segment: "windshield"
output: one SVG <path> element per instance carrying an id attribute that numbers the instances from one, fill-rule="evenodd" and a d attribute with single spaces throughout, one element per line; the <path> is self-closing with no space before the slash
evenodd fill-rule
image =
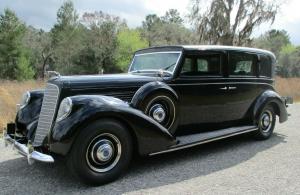
<path id="1" fill-rule="evenodd" d="M 157 53 L 152 53 L 138 54 L 134 56 L 129 72 L 150 71 L 156 71 L 161 70 L 173 73 L 174 70 L 180 56 L 181 52 L 155 52 Z"/>

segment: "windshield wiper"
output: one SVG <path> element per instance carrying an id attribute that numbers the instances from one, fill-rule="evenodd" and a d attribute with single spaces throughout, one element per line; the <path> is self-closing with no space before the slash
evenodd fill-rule
<path id="1" fill-rule="evenodd" d="M 174 66 L 175 64 L 176 66 L 176 62 L 164 68 L 163 69 L 163 70 L 167 70 Z"/>

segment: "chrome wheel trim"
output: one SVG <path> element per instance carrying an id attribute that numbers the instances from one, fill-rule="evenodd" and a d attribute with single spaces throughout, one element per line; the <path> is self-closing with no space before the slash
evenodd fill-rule
<path id="1" fill-rule="evenodd" d="M 273 120 L 273 116 L 271 111 L 267 110 L 265 110 L 261 116 L 260 119 L 260 126 L 262 130 L 262 132 L 266 133 L 269 132 L 272 126 Z"/>
<path id="2" fill-rule="evenodd" d="M 166 116 L 166 112 L 161 104 L 156 104 L 150 108 L 149 113 L 150 113 L 152 118 L 153 118 L 158 122 L 160 123 L 163 122 Z"/>
<path id="3" fill-rule="evenodd" d="M 118 138 L 114 135 L 109 133 L 104 133 L 95 137 L 89 144 L 86 151 L 86 161 L 89 168 L 96 172 L 102 173 L 110 170 L 113 169 L 120 159 L 121 155 L 121 143 Z"/>
<path id="4" fill-rule="evenodd" d="M 169 108 L 174 110 L 173 113 L 173 118 L 170 124 L 167 129 L 170 129 L 170 126 L 171 128 L 175 120 L 176 114 L 176 110 L 175 106 L 173 102 L 169 97 L 165 96 L 158 96 L 154 98 L 153 98 L 148 104 L 145 110 L 145 112 L 148 116 L 150 109 L 149 109 L 150 107 L 153 103 L 154 102 L 158 99 L 166 98 L 171 104 L 172 108 Z M 151 116 L 150 116 L 150 117 L 154 118 Z"/>

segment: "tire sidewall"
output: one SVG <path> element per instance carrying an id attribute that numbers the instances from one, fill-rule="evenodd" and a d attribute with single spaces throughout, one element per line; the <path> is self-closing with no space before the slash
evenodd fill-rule
<path id="1" fill-rule="evenodd" d="M 77 137 L 71 151 L 69 160 L 71 165 L 72 172 L 80 179 L 85 183 L 89 184 L 96 185 L 107 183 L 114 180 L 122 174 L 129 166 L 132 155 L 132 139 L 130 134 L 122 124 L 114 120 L 107 119 L 103 119 L 92 123 L 85 128 L 81 130 L 81 133 Z M 112 134 L 118 138 L 121 143 L 121 154 L 120 158 L 117 163 L 112 169 L 102 173 L 93 171 L 88 165 L 86 161 L 86 152 L 90 143 L 94 138 L 103 133 L 108 133 Z"/>
<path id="2" fill-rule="evenodd" d="M 274 130 L 276 121 L 276 115 L 272 106 L 268 105 L 266 105 L 262 110 L 259 116 L 258 121 L 258 127 L 259 127 L 258 131 L 257 138 L 262 139 L 268 139 L 272 134 Z M 271 112 L 272 118 L 271 126 L 269 130 L 267 132 L 263 131 L 263 130 L 261 126 L 262 115 L 266 112 L 267 111 Z"/>

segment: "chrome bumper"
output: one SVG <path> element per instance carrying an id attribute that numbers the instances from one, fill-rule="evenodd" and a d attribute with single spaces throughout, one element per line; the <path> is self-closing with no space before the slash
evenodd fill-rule
<path id="1" fill-rule="evenodd" d="M 31 144 L 28 144 L 27 146 L 18 142 L 9 135 L 7 134 L 5 130 L 4 131 L 3 137 L 5 142 L 5 146 L 12 145 L 13 145 L 13 149 L 14 148 L 22 155 L 26 157 L 27 157 L 28 163 L 30 165 L 34 163 L 34 161 L 38 161 L 48 163 L 54 163 L 54 160 L 52 156 L 38 152 L 39 151 L 34 151 L 34 149 Z"/>

